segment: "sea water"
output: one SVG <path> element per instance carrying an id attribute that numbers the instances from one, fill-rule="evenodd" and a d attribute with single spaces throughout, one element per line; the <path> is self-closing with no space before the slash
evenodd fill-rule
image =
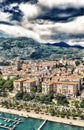
<path id="1" fill-rule="evenodd" d="M 7 126 L 11 125 L 11 129 L 14 125 L 16 125 L 16 127 L 14 130 L 37 130 L 40 125 L 42 124 L 43 120 L 36 119 L 32 118 L 27 118 L 16 115 L 4 113 L 1 113 L 0 117 L 1 116 L 2 116 L 6 118 L 13 119 L 17 119 L 15 120 L 21 119 L 19 120 L 23 121 L 18 124 L 15 124 L 15 122 L 13 121 L 9 122 L 5 121 L 2 119 L 0 119 L 0 123 L 4 124 L 3 125 L 7 124 Z M 7 129 L 0 128 L 0 130 L 5 130 Z"/>
<path id="2" fill-rule="evenodd" d="M 41 129 L 44 130 L 84 130 L 84 128 L 82 127 L 73 126 L 59 123 L 51 122 L 52 121 L 47 121 L 43 128 Z"/>
<path id="3" fill-rule="evenodd" d="M 1 115 L 0 116 L 1 116 L 11 119 L 18 119 L 16 120 L 21 119 L 22 123 L 21 121 L 19 124 L 14 124 L 16 123 L 12 121 L 8 122 L 2 119 L 0 119 L 0 123 L 4 124 L 3 125 L 7 124 L 7 126 L 11 125 L 12 128 L 14 125 L 16 125 L 16 128 L 13 130 L 37 130 L 41 124 L 42 124 L 43 120 L 41 120 L 33 118 L 29 118 L 21 117 L 17 115 L 9 114 L 5 113 L 1 113 Z M 80 127 L 72 126 L 59 123 L 58 123 L 47 121 L 46 123 L 41 130 L 84 130 L 84 128 Z M 7 129 L 0 128 L 0 130 L 5 130 Z"/>

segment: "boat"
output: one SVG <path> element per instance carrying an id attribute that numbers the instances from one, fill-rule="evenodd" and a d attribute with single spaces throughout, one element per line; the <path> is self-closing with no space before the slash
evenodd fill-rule
<path id="1" fill-rule="evenodd" d="M 18 120 L 21 121 L 20 117 Z"/>
<path id="2" fill-rule="evenodd" d="M 9 127 L 13 126 L 11 125 L 10 123 Z"/>
<path id="3" fill-rule="evenodd" d="M 14 125 L 14 129 L 16 126 L 17 125 Z"/>
<path id="4" fill-rule="evenodd" d="M 15 123 L 18 124 L 19 124 L 19 122 Z"/>
<path id="5" fill-rule="evenodd" d="M 7 121 L 7 119 L 4 119 L 4 121 Z"/>
<path id="6" fill-rule="evenodd" d="M 15 124 L 17 121 L 14 121 Z"/>
<path id="7" fill-rule="evenodd" d="M 7 122 L 10 122 L 10 120 L 9 118 Z"/>

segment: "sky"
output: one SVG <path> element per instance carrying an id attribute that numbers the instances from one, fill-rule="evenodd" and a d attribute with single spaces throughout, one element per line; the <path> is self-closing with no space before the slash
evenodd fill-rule
<path id="1" fill-rule="evenodd" d="M 60 41 L 66 42 L 71 45 L 79 45 L 84 46 L 84 0 L 0 0 L 0 37 L 27 37 L 32 38 L 42 43 L 55 43 L 62 42 Z"/>

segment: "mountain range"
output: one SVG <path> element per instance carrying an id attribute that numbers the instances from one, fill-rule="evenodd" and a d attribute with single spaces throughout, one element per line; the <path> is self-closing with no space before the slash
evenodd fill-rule
<path id="1" fill-rule="evenodd" d="M 84 47 L 80 45 L 70 45 L 64 42 L 58 42 L 60 43 L 56 43 L 50 44 L 52 43 L 46 43 L 46 45 L 51 46 L 56 46 L 60 47 L 71 48 L 69 47 L 73 48 L 84 49 Z"/>
<path id="2" fill-rule="evenodd" d="M 48 59 L 52 60 L 53 59 L 66 58 L 79 59 L 84 57 L 84 48 L 79 46 L 77 46 L 73 47 L 69 45 L 68 44 L 63 42 L 51 44 L 49 43 L 44 44 L 36 41 L 31 38 L 22 37 L 14 38 L 8 38 L 4 37 L 6 38 L 0 38 L 0 58 L 5 59 L 12 59 L 17 57 L 21 57 L 20 58 L 25 60 L 30 59 Z"/>

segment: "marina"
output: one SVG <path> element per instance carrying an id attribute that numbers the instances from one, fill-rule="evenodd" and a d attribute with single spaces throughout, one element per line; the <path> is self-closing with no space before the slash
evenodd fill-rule
<path id="1" fill-rule="evenodd" d="M 19 119 L 13 119 L 7 118 L 0 116 L 0 119 L 4 119 L 3 120 L 8 122 L 12 121 L 20 123 L 23 122 Z"/>
<path id="2" fill-rule="evenodd" d="M 14 128 L 11 128 L 7 126 L 0 125 L 0 128 L 3 128 L 9 130 L 14 130 Z"/>
<path id="3" fill-rule="evenodd" d="M 59 130 L 57 129 L 62 130 L 84 130 L 84 127 L 81 127 L 73 126 L 65 124 L 53 122 L 50 121 L 45 119 L 46 120 L 39 119 L 28 117 L 24 117 L 16 115 L 4 113 L 1 113 L 0 118 L 0 130 L 52 130 L 50 129 L 55 130 Z"/>
<path id="4" fill-rule="evenodd" d="M 35 130 L 33 129 L 37 130 L 39 126 L 43 123 L 43 120 L 34 119 L 30 118 L 28 120 L 28 116 L 27 118 L 18 116 L 19 115 L 15 115 L 4 113 L 0 113 L 0 130 L 24 130 L 22 129 L 27 130 L 27 129 L 31 130 Z"/>
<path id="5" fill-rule="evenodd" d="M 14 130 L 16 128 L 17 125 L 23 122 L 22 122 L 20 118 L 14 118 L 13 120 L 12 118 L 4 117 L 4 116 L 1 116 L 2 114 L 0 113 L 0 119 L 3 123 L 0 122 L 0 128 L 3 128 L 7 130 Z M 11 124 L 11 123 L 13 123 Z M 14 124 L 12 125 L 12 124 Z M 5 123 L 5 124 L 4 124 Z"/>

